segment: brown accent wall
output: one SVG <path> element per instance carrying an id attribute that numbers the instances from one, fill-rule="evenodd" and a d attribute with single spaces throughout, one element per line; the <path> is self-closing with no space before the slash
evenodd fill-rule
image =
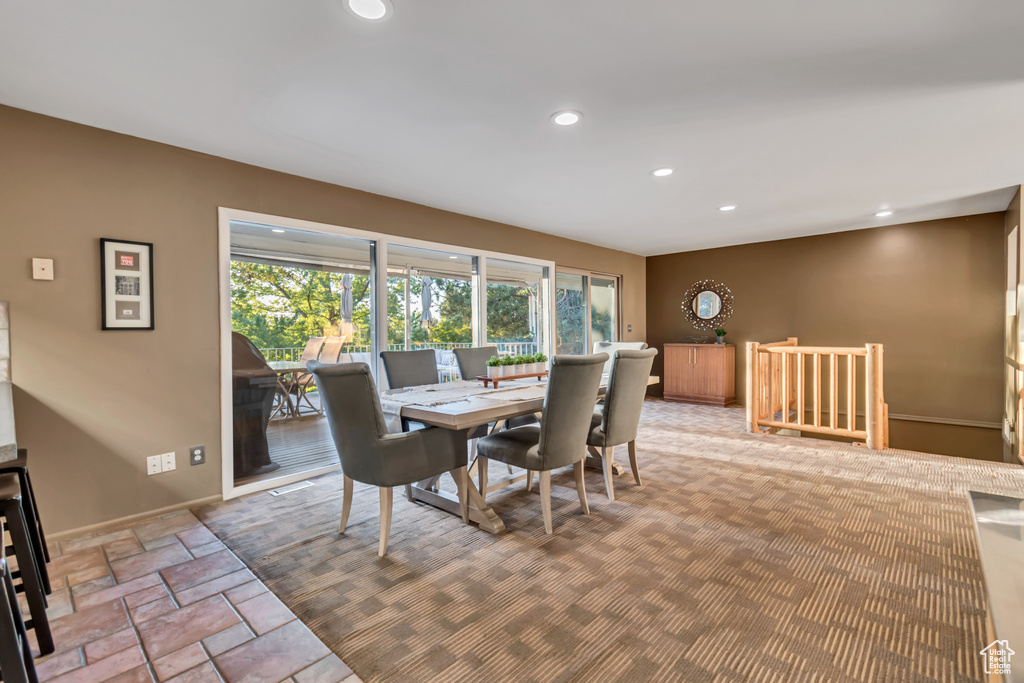
<path id="1" fill-rule="evenodd" d="M 646 339 L 645 258 L 638 256 L 242 164 L 140 139 L 0 106 L 0 300 L 10 300 L 18 443 L 30 448 L 33 476 L 48 530 L 55 532 L 220 494 L 221 466 L 218 368 L 217 209 L 222 206 L 552 260 L 561 265 L 622 275 L 623 328 L 633 325 L 626 339 Z M 154 242 L 156 331 L 100 332 L 99 237 Z M 145 475 L 145 456 L 174 450 L 178 453 L 178 470 L 151 477 Z M 32 281 L 30 258 L 55 258 L 55 281 Z M 188 446 L 206 444 L 208 464 L 190 468 L 184 456 Z"/>
<path id="2" fill-rule="evenodd" d="M 698 334 L 680 312 L 681 296 L 695 281 L 709 277 L 727 283 L 735 296 L 734 315 L 726 325 L 729 341 L 737 345 L 737 401 L 745 404 L 745 342 L 776 342 L 795 335 L 803 345 L 859 346 L 869 342 L 885 344 L 885 394 L 892 413 L 998 424 L 1002 415 L 1002 388 L 1004 214 L 996 213 L 651 257 L 647 262 L 647 305 L 648 343 L 657 346 Z M 1000 431 L 893 420 L 892 447 L 1001 460 Z"/>

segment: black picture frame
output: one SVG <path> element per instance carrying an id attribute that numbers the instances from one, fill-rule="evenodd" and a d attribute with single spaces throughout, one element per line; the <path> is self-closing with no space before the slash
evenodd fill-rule
<path id="1" fill-rule="evenodd" d="M 100 238 L 101 291 L 101 329 L 105 331 L 144 330 L 155 330 L 153 243 L 110 238 Z"/>

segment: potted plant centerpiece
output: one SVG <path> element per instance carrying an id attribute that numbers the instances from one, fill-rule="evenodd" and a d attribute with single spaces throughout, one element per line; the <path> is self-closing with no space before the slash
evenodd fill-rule
<path id="1" fill-rule="evenodd" d="M 510 377 L 515 375 L 515 357 L 510 355 L 501 359 L 502 373 L 502 377 Z"/>
<path id="2" fill-rule="evenodd" d="M 539 352 L 532 356 L 532 373 L 542 373 L 546 371 L 546 365 L 547 357 L 543 353 Z"/>
<path id="3" fill-rule="evenodd" d="M 716 344 L 725 344 L 725 336 L 728 332 L 724 329 L 720 328 L 715 328 L 716 340 Z"/>
<path id="4" fill-rule="evenodd" d="M 493 356 L 486 361 L 487 373 L 488 378 L 500 378 L 502 375 L 502 366 L 501 359 L 497 356 Z"/>

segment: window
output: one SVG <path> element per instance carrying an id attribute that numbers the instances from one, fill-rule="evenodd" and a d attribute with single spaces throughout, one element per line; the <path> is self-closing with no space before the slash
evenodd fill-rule
<path id="1" fill-rule="evenodd" d="M 297 220 L 220 208 L 221 375 L 223 494 L 225 498 L 287 484 L 339 467 L 326 419 L 319 414 L 319 396 L 314 382 L 307 382 L 303 358 L 311 339 L 326 338 L 318 355 L 321 362 L 366 361 L 381 388 L 386 386 L 379 362 L 379 351 L 433 348 L 438 358 L 438 376 L 441 381 L 457 377 L 454 348 L 496 343 L 502 354 L 553 353 L 553 263 Z M 252 387 L 251 401 L 236 401 L 233 382 L 233 331 L 247 339 L 241 347 L 270 382 L 258 392 Z M 236 405 L 257 405 L 270 400 L 271 417 L 251 415 L 234 419 Z M 260 433 L 252 444 L 235 441 L 236 428 Z M 327 341 L 334 343 L 327 358 Z"/>
<path id="2" fill-rule="evenodd" d="M 487 343 L 497 345 L 502 355 L 534 354 L 540 352 L 548 353 L 548 297 L 550 269 L 546 266 L 492 258 L 486 258 L 486 297 Z"/>
<path id="3" fill-rule="evenodd" d="M 588 327 L 587 316 L 586 275 L 558 272 L 556 278 L 555 300 L 556 304 L 556 353 L 580 355 L 588 353 L 587 332 Z"/>
<path id="4" fill-rule="evenodd" d="M 618 325 L 618 277 L 581 271 L 564 270 L 557 273 L 555 295 L 557 340 L 556 345 L 558 353 L 584 354 L 592 351 L 594 343 L 601 341 L 615 341 L 619 340 Z"/>
<path id="5" fill-rule="evenodd" d="M 345 360 L 371 361 L 373 343 L 374 241 L 240 221 L 230 222 L 230 301 L 231 331 L 241 337 L 232 339 L 233 481 L 238 486 L 305 473 L 320 473 L 337 465 L 337 456 L 327 422 L 319 415 L 320 401 L 315 382 L 302 369 L 304 362 L 320 354 L 324 363 Z"/>
<path id="6" fill-rule="evenodd" d="M 616 279 L 595 275 L 590 278 L 591 347 L 597 341 L 617 341 L 617 284 Z"/>

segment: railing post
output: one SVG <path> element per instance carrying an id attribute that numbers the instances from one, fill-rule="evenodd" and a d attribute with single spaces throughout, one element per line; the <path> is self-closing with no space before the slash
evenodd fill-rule
<path id="1" fill-rule="evenodd" d="M 885 447 L 886 437 L 885 412 L 882 379 L 882 359 L 883 347 L 879 344 L 866 344 L 866 379 L 865 388 L 866 404 L 865 408 L 867 437 L 866 444 L 870 449 L 879 450 Z"/>
<path id="2" fill-rule="evenodd" d="M 760 414 L 759 405 L 759 385 L 758 350 L 759 344 L 755 342 L 747 342 L 747 349 L 746 404 L 747 432 L 756 433 L 760 431 L 757 423 Z"/>

